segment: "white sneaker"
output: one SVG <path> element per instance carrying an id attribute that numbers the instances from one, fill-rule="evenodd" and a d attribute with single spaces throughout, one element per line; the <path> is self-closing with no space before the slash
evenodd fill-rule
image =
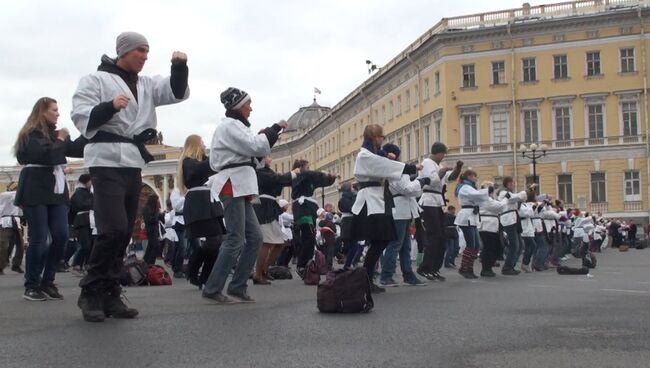
<path id="1" fill-rule="evenodd" d="M 529 265 L 522 265 L 521 270 L 526 273 L 531 273 L 532 271 L 532 270 Z"/>

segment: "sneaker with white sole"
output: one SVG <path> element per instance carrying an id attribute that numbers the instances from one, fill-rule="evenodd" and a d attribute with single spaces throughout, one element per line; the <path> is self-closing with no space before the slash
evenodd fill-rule
<path id="1" fill-rule="evenodd" d="M 398 287 L 399 285 L 398 283 L 391 278 L 389 279 L 381 279 L 380 282 L 381 286 L 384 287 Z"/>
<path id="2" fill-rule="evenodd" d="M 47 297 L 41 290 L 37 289 L 26 289 L 23 296 L 23 299 L 30 301 L 46 301 Z"/>

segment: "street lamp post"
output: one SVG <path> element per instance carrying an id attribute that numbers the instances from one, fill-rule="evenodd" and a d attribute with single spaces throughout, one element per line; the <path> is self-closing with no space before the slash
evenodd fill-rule
<path id="1" fill-rule="evenodd" d="M 545 144 L 537 145 L 536 143 L 532 143 L 528 146 L 524 145 L 526 144 L 521 144 L 520 149 L 523 158 L 527 158 L 531 160 L 533 165 L 533 183 L 539 185 L 537 178 L 536 172 L 536 168 L 537 160 L 545 156 L 546 156 L 546 152 L 548 148 Z"/>

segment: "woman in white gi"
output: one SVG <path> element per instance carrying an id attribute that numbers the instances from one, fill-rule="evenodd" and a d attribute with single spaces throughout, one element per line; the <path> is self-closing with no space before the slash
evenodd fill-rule
<path id="1" fill-rule="evenodd" d="M 479 278 L 474 274 L 473 267 L 474 262 L 478 256 L 480 248 L 479 234 L 477 227 L 480 221 L 479 213 L 481 204 L 482 205 L 489 200 L 489 189 L 487 188 L 476 190 L 477 173 L 469 168 L 459 178 L 459 182 L 456 188 L 456 195 L 459 201 L 460 209 L 456 217 L 455 223 L 462 231 L 466 242 L 466 246 L 463 252 L 459 272 L 463 277 L 470 279 Z"/>
<path id="2" fill-rule="evenodd" d="M 558 220 L 562 217 L 552 205 L 548 199 L 539 203 L 537 210 L 544 229 L 544 242 L 537 241 L 537 250 L 533 257 L 533 269 L 537 271 L 543 271 L 548 269 L 547 264 L 546 266 L 549 256 L 550 250 L 559 244 L 559 225 Z M 543 209 L 539 209 L 540 205 Z"/>
<path id="3" fill-rule="evenodd" d="M 396 267 L 397 256 L 399 256 L 403 280 L 406 285 L 417 286 L 425 285 L 425 283 L 416 277 L 411 264 L 411 238 L 409 230 L 412 220 L 419 217 L 420 208 L 417 202 L 416 198 L 422 194 L 422 187 L 430 182 L 430 178 L 421 178 L 412 181 L 409 175 L 403 173 L 399 180 L 389 180 L 389 189 L 394 201 L 394 206 L 392 212 L 395 223 L 397 238 L 388 244 L 382 258 L 380 282 L 382 286 L 398 286 L 393 277 Z M 384 145 L 383 150 L 387 154 L 391 153 L 395 156 L 395 160 L 399 160 L 401 149 L 397 146 L 391 143 Z"/>
<path id="4" fill-rule="evenodd" d="M 130 241 L 138 209 L 140 191 L 142 186 L 141 171 L 145 164 L 155 158 L 146 150 L 145 142 L 156 136 L 156 107 L 181 102 L 189 97 L 187 55 L 181 52 L 173 52 L 171 59 L 171 75 L 167 77 L 151 77 L 139 75 L 148 57 L 149 43 L 143 35 L 133 32 L 125 32 L 118 36 L 116 42 L 117 59 L 104 55 L 97 71 L 82 78 L 73 97 L 72 118 L 76 127 L 90 142 L 84 149 L 84 163 L 89 169 L 94 189 L 94 207 L 98 236 L 88 261 L 87 274 L 80 282 L 81 292 L 78 303 L 85 321 L 102 322 L 108 315 L 117 318 L 134 318 L 138 313 L 137 309 L 127 307 L 122 301 L 120 282 L 125 251 Z"/>
<path id="5" fill-rule="evenodd" d="M 524 255 L 522 261 L 522 271 L 527 272 L 531 272 L 532 270 L 530 266 L 531 259 L 538 247 L 536 240 L 536 230 L 534 218 L 537 216 L 533 207 L 537 205 L 534 191 L 529 191 L 527 201 L 521 204 L 518 212 L 522 231 L 521 235 L 524 245 Z"/>
<path id="6" fill-rule="evenodd" d="M 503 179 L 503 190 L 499 193 L 498 198 L 500 201 L 506 199 L 506 207 L 501 214 L 500 219 L 502 227 L 507 237 L 508 244 L 506 258 L 502 270 L 502 275 L 518 275 L 521 271 L 514 270 L 522 249 L 520 242 L 521 225 L 518 214 L 518 206 L 527 199 L 527 194 L 525 190 L 518 193 L 513 193 L 515 182 L 513 178 L 508 176 Z"/>
<path id="7" fill-rule="evenodd" d="M 384 197 L 387 190 L 385 180 L 399 180 L 403 174 L 416 174 L 419 165 L 406 164 L 390 159 L 384 156 L 391 156 L 395 158 L 392 154 L 386 154 L 380 149 L 384 139 L 382 127 L 376 124 L 371 124 L 365 127 L 363 144 L 356 158 L 354 172 L 359 187 L 359 191 L 352 209 L 353 216 L 352 231 L 357 240 L 364 240 L 370 243 L 370 247 L 365 256 L 364 265 L 371 281 L 371 289 L 373 293 L 386 291 L 372 281 L 375 268 L 378 260 L 389 242 L 397 238 L 394 220 L 392 214 L 392 196 Z"/>
<path id="8" fill-rule="evenodd" d="M 484 182 L 481 186 L 482 189 L 488 188 L 489 198 L 480 205 L 480 223 L 478 227 L 479 233 L 483 246 L 481 253 L 481 261 L 482 267 L 480 275 L 483 277 L 495 277 L 496 275 L 492 269 L 497 259 L 500 247 L 501 238 L 500 234 L 499 215 L 506 205 L 501 201 L 498 201 L 493 198 L 494 194 L 494 184 L 491 182 Z"/>
<path id="9" fill-rule="evenodd" d="M 257 157 L 263 157 L 270 154 L 271 148 L 276 142 L 282 129 L 287 127 L 287 123 L 283 121 L 263 130 L 260 134 L 254 133 L 250 127 L 251 99 L 247 92 L 231 87 L 221 93 L 221 101 L 226 109 L 226 116 L 216 127 L 211 144 L 210 155 L 210 166 L 217 174 L 211 177 L 210 182 L 212 200 L 217 200 L 223 203 L 225 225 L 227 232 L 220 248 L 217 260 L 203 289 L 203 297 L 222 304 L 234 301 L 221 293 L 232 268 L 236 265 L 235 271 L 227 290 L 228 294 L 242 302 L 255 302 L 247 293 L 247 283 L 263 241 L 262 232 L 251 202 L 254 197 L 258 195 L 258 185 L 256 171 L 258 161 Z"/>

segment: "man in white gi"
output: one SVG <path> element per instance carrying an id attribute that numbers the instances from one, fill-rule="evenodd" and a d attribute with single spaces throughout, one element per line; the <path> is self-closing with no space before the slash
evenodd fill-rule
<path id="1" fill-rule="evenodd" d="M 145 142 L 156 136 L 156 107 L 181 102 L 189 97 L 187 57 L 183 52 L 174 52 L 171 59 L 171 75 L 167 77 L 150 77 L 138 75 L 147 60 L 149 45 L 145 37 L 135 32 L 125 32 L 118 36 L 116 42 L 117 59 L 103 55 L 97 71 L 82 78 L 73 97 L 72 120 L 82 135 L 90 140 L 84 151 L 85 164 L 89 169 L 94 188 L 94 213 L 98 235 L 87 266 L 87 275 L 79 282 L 82 289 L 78 304 L 86 321 L 100 322 L 109 316 L 116 318 L 134 318 L 139 312 L 125 305 L 121 299 L 121 288 L 119 282 L 125 250 L 130 240 L 138 207 L 139 195 L 142 184 L 141 169 L 155 158 L 145 149 Z"/>

